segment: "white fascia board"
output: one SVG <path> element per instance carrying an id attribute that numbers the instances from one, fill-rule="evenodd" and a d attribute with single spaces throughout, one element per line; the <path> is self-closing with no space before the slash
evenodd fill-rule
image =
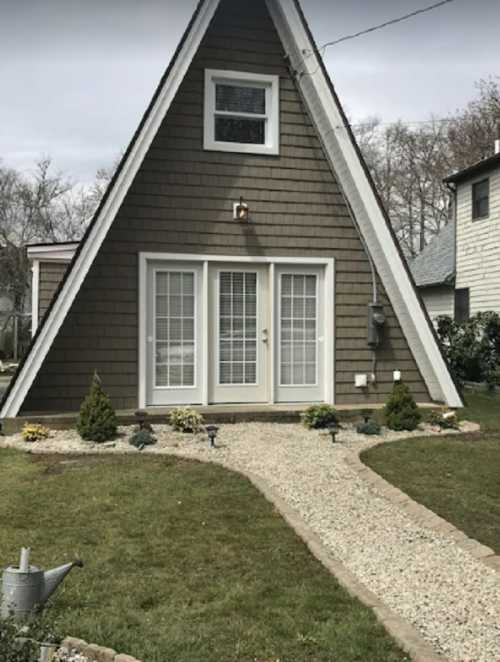
<path id="1" fill-rule="evenodd" d="M 342 113 L 333 95 L 316 54 L 315 49 L 294 0 L 266 0 L 267 4 L 283 43 L 293 69 L 299 72 L 297 82 L 313 120 L 320 135 L 331 166 L 350 205 L 364 239 L 369 248 L 385 288 L 430 394 L 434 400 L 444 402 L 451 407 L 463 407 L 462 399 L 454 383 L 395 243 L 377 199 L 344 122 Z"/>
<path id="2" fill-rule="evenodd" d="M 27 246 L 27 255 L 29 260 L 32 261 L 38 260 L 42 262 L 46 261 L 51 262 L 57 261 L 66 262 L 71 262 L 78 247 L 78 242 L 69 244 L 36 246 Z"/>
<path id="3" fill-rule="evenodd" d="M 25 361 L 0 412 L 0 419 L 15 417 L 18 413 L 77 294 L 137 173 L 158 130 L 198 49 L 202 39 L 219 4 L 219 0 L 206 0 L 201 6 L 188 34 L 185 38 L 170 72 L 157 96 L 156 100 L 145 121 L 116 180 L 108 194 L 107 199 L 84 242 L 73 266 L 65 281 L 61 291 L 30 350 L 30 354 Z"/>

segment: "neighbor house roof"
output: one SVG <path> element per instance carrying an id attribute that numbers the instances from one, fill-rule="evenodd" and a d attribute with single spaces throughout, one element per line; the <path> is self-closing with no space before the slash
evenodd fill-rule
<path id="1" fill-rule="evenodd" d="M 462 399 L 447 366 L 431 324 L 416 290 L 398 243 L 318 50 L 297 0 L 265 0 L 287 55 L 287 62 L 295 76 L 296 83 L 320 138 L 331 167 L 337 178 L 359 228 L 360 234 L 377 266 L 377 270 L 432 398 L 452 406 L 462 406 Z M 171 105 L 217 9 L 220 0 L 201 0 L 178 48 L 113 178 L 77 252 L 61 286 L 34 338 L 30 350 L 3 399 L 0 418 L 16 417 L 98 252 L 129 189 Z"/>
<path id="2" fill-rule="evenodd" d="M 410 268 L 417 287 L 423 287 L 450 284 L 453 282 L 455 275 L 455 257 L 456 253 L 455 230 L 455 224 L 450 221 L 418 256 L 409 262 Z"/>
<path id="3" fill-rule="evenodd" d="M 492 170 L 500 167 L 500 153 L 499 153 L 486 159 L 484 159 L 468 167 L 449 176 L 443 180 L 446 183 L 460 183 L 469 179 L 474 178 L 482 174 L 486 174 Z"/>

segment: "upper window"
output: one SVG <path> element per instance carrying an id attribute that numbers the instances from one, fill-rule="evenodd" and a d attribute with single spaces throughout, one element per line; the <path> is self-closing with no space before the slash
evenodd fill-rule
<path id="1" fill-rule="evenodd" d="M 489 216 L 489 179 L 484 179 L 484 180 L 474 183 L 472 187 L 472 203 L 473 219 L 481 219 Z"/>
<path id="2" fill-rule="evenodd" d="M 204 144 L 205 149 L 264 154 L 279 154 L 279 77 L 228 71 L 205 70 L 205 111 Z"/>

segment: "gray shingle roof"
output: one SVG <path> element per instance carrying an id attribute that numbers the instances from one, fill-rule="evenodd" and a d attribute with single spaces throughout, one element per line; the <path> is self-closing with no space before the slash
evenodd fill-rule
<path id="1" fill-rule="evenodd" d="M 450 221 L 430 243 L 421 254 L 409 262 L 409 266 L 418 287 L 422 287 L 449 283 L 455 277 L 455 224 Z"/>

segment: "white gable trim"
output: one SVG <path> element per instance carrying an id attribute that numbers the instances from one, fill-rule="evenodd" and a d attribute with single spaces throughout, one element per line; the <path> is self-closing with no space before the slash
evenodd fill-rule
<path id="1" fill-rule="evenodd" d="M 442 400 L 450 406 L 462 407 L 462 401 L 452 380 L 413 287 L 361 162 L 345 127 L 341 111 L 333 96 L 297 7 L 293 0 L 265 0 L 294 67 L 300 71 L 306 70 L 313 73 L 301 77 L 298 83 L 323 142 L 332 167 L 352 208 L 364 238 L 369 246 L 377 268 L 431 395 L 435 400 Z M 183 41 L 172 66 L 116 178 L 108 192 L 105 202 L 96 217 L 57 299 L 54 303 L 30 350 L 30 354 L 24 362 L 1 409 L 0 418 L 9 418 L 17 415 L 98 252 L 138 170 L 171 104 L 218 6 L 220 0 L 203 0 Z"/>
<path id="2" fill-rule="evenodd" d="M 453 407 L 461 407 L 463 403 L 447 367 L 430 326 L 387 224 L 382 210 L 347 129 L 343 115 L 334 97 L 305 25 L 294 0 L 266 0 L 268 7 L 289 57 L 291 66 L 298 72 L 297 82 L 320 135 L 331 165 L 350 205 L 408 342 L 432 398 Z"/>
<path id="3" fill-rule="evenodd" d="M 60 293 L 30 350 L 30 355 L 24 363 L 0 412 L 0 418 L 16 417 L 18 413 L 79 290 L 100 248 L 135 176 L 140 167 L 189 67 L 219 3 L 219 0 L 205 0 L 200 6 L 194 21 L 183 42 L 171 69 L 127 157 L 90 232 L 86 238 Z"/>

